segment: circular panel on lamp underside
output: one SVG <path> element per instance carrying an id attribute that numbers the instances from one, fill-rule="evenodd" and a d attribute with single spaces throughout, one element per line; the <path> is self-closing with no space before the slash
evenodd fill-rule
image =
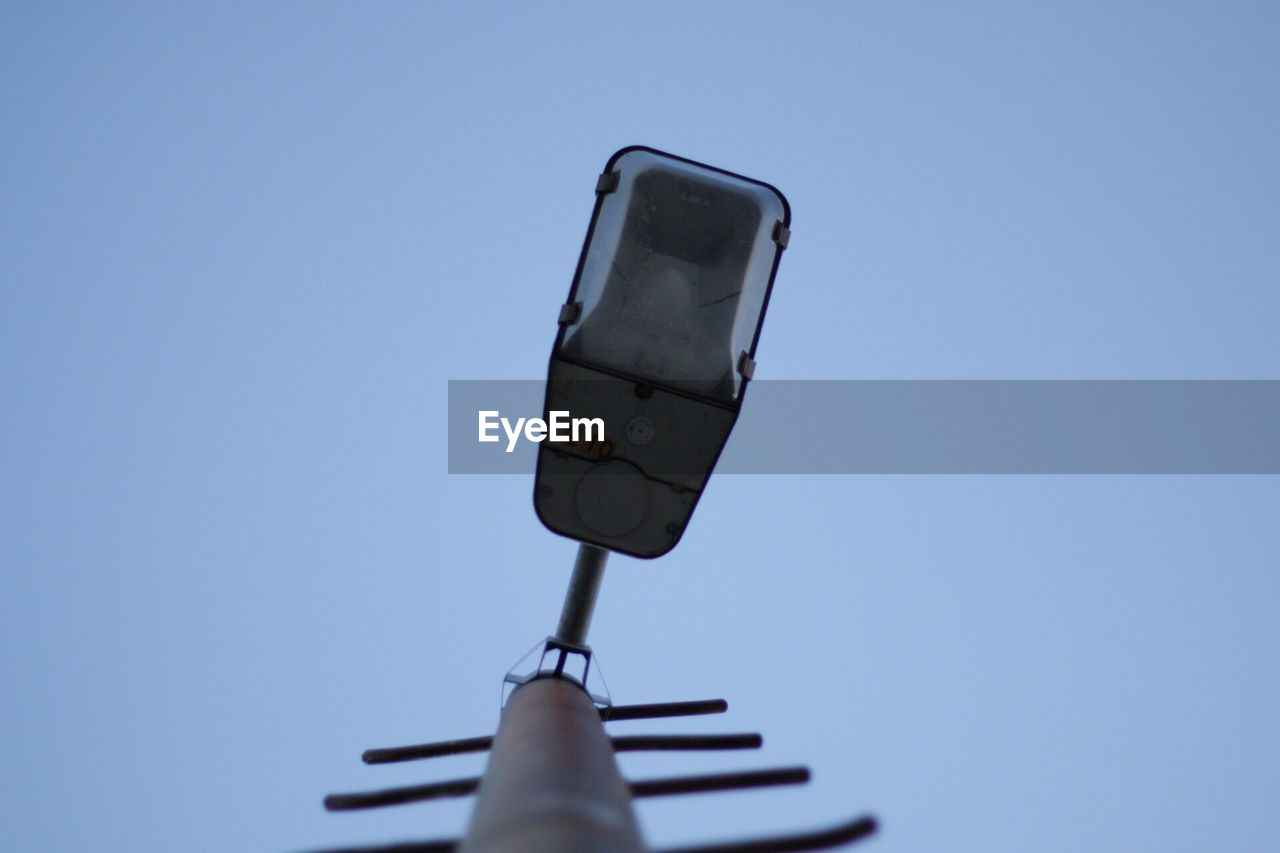
<path id="1" fill-rule="evenodd" d="M 645 518 L 649 505 L 649 488 L 646 478 L 634 465 L 617 459 L 598 465 L 585 474 L 579 483 L 575 496 L 575 505 L 580 518 L 591 530 L 599 535 L 613 537 L 626 535 L 636 529 Z"/>

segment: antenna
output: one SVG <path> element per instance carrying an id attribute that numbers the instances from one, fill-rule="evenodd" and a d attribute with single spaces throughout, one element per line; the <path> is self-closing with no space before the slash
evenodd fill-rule
<path id="1" fill-rule="evenodd" d="M 319 853 L 399 853 L 464 850 L 485 853 L 520 850 L 535 853 L 570 850 L 646 851 L 631 802 L 638 798 L 807 784 L 812 776 L 807 766 L 788 766 L 639 780 L 624 780 L 613 757 L 617 752 L 758 750 L 764 742 L 760 733 L 608 735 L 604 727 L 615 722 L 726 713 L 728 702 L 714 699 L 617 706 L 586 690 L 585 681 L 571 674 L 565 660 L 572 655 L 585 656 L 589 672 L 591 649 L 584 643 L 607 555 L 593 545 L 580 546 L 556 636 L 547 638 L 535 672 L 506 677 L 506 685 L 516 681 L 505 704 L 497 734 L 420 744 L 368 749 L 361 756 L 366 764 L 377 765 L 417 761 L 464 753 L 490 752 L 484 775 L 369 791 L 333 794 L 324 799 L 325 808 L 333 812 L 371 809 L 479 795 L 465 837 L 333 849 Z M 668 849 L 665 853 L 755 853 L 826 849 L 851 844 L 876 833 L 876 818 L 863 815 L 829 827 L 753 839 Z"/>

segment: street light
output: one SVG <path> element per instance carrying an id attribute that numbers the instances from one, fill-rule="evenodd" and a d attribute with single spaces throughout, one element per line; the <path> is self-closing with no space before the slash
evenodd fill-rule
<path id="1" fill-rule="evenodd" d="M 628 147 L 611 156 L 597 184 L 597 200 L 550 359 L 544 419 L 556 411 L 603 422 L 603 435 L 540 444 L 534 494 L 537 515 L 551 531 L 600 548 L 644 558 L 660 557 L 678 544 L 739 413 L 754 369 L 756 347 L 781 253 L 789 238 L 790 211 L 783 194 L 768 184 L 645 147 Z"/>
<path id="2" fill-rule="evenodd" d="M 623 780 L 613 753 L 633 749 L 758 749 L 760 734 L 608 737 L 601 721 L 723 712 L 724 700 L 613 706 L 586 639 L 609 550 L 652 559 L 677 545 L 742 407 L 778 262 L 790 236 L 786 199 L 770 185 L 641 146 L 614 153 L 597 183 L 597 200 L 550 360 L 543 423 L 601 423 L 599 434 L 556 438 L 554 426 L 539 447 L 534 503 L 547 528 L 581 542 L 556 632 L 533 649 L 504 679 L 504 708 L 496 735 L 367 751 L 366 763 L 382 763 L 490 750 L 485 776 L 326 797 L 331 810 L 359 809 L 478 793 L 478 801 L 464 839 L 394 845 L 394 849 L 496 853 L 548 853 L 563 850 L 644 851 L 631 798 L 805 783 L 809 769 L 794 767 L 634 781 Z M 722 851 L 823 849 L 865 838 L 877 829 L 874 818 L 864 817 L 821 830 L 685 850 Z"/>

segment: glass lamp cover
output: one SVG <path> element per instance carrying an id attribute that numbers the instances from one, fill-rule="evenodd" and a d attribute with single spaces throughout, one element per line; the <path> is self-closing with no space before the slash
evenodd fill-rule
<path id="1" fill-rule="evenodd" d="M 561 356 L 733 405 L 740 393 L 739 356 L 753 351 L 779 249 L 774 240 L 775 228 L 789 220 L 785 199 L 770 186 L 645 149 L 630 149 L 612 163 L 618 186 L 604 196 L 583 260 L 574 298 L 582 305 L 581 314 L 563 337 Z"/>

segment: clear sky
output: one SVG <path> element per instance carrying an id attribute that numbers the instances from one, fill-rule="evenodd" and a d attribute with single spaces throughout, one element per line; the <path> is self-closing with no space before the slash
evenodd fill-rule
<path id="1" fill-rule="evenodd" d="M 465 825 L 465 801 L 332 816 L 320 810 L 323 793 L 469 775 L 483 766 L 478 755 L 387 769 L 360 765 L 362 748 L 492 732 L 503 672 L 553 627 L 575 550 L 534 518 L 530 476 L 448 476 L 444 440 L 447 379 L 541 377 L 586 226 L 597 172 L 616 148 L 643 143 L 775 183 L 791 200 L 794 227 L 758 352 L 758 378 L 1280 378 L 1280 16 L 1274 3 L 1103 3 L 187 4 L 0 4 L 0 846 L 7 850 L 278 850 L 456 834 Z M 873 810 L 885 825 L 874 849 L 992 851 L 1280 850 L 1280 572 L 1276 477 L 723 476 L 713 481 L 680 547 L 659 561 L 612 560 L 591 638 L 617 701 L 726 697 L 724 718 L 617 725 L 628 732 L 762 730 L 762 754 L 623 756 L 633 776 L 808 761 L 815 775 L 808 788 L 647 801 L 638 807 L 649 841 L 662 844 L 811 826 Z"/>

